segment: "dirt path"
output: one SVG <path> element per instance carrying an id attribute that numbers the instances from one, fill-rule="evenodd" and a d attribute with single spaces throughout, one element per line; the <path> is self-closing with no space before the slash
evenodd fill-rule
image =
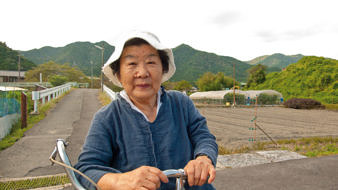
<path id="1" fill-rule="evenodd" d="M 320 136 L 338 136 L 338 112 L 323 110 L 302 110 L 290 109 L 279 107 L 259 107 L 257 113 L 257 124 L 261 127 L 271 136 L 276 140 L 283 139 L 307 137 Z M 255 108 L 199 108 L 201 114 L 207 118 L 209 128 L 216 137 L 219 144 L 228 148 L 233 148 L 245 145 L 250 145 L 249 138 L 253 137 L 253 132 L 249 130 L 249 127 L 253 127 L 253 122 L 250 121 L 254 118 Z M 261 131 L 257 130 L 256 134 L 257 136 L 257 141 L 269 140 Z"/>

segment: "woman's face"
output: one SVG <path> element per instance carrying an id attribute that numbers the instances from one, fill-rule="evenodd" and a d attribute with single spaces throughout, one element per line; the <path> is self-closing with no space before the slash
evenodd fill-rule
<path id="1" fill-rule="evenodd" d="M 158 91 L 160 87 L 163 73 L 162 68 L 162 64 L 157 50 L 151 46 L 147 44 L 144 44 L 136 46 L 129 46 L 124 49 L 121 56 L 120 61 L 120 73 L 118 77 L 121 83 L 131 100 L 146 101 L 150 101 L 155 98 Z"/>

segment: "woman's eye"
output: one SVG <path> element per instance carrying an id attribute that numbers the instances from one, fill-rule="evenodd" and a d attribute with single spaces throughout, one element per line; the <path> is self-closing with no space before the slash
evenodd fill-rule
<path id="1" fill-rule="evenodd" d="M 131 62 L 127 64 L 131 66 L 133 66 L 137 64 L 135 62 Z"/>
<path id="2" fill-rule="evenodd" d="M 147 63 L 149 64 L 155 64 L 155 62 L 151 61 L 149 62 Z"/>

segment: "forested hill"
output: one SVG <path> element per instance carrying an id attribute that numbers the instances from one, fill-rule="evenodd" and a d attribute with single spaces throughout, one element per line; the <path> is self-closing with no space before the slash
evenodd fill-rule
<path id="1" fill-rule="evenodd" d="M 18 66 L 19 56 L 18 58 L 19 53 L 18 52 L 13 50 L 6 45 L 6 43 L 2 42 L 0 42 L 0 70 L 12 70 L 16 71 L 18 70 Z M 22 56 L 20 58 L 20 70 L 22 71 L 26 71 L 36 66 L 33 62 L 29 60 Z"/>
<path id="2" fill-rule="evenodd" d="M 173 49 L 175 60 L 175 62 L 177 69 L 175 74 L 171 80 L 173 81 L 186 80 L 192 82 L 196 81 L 200 76 L 206 72 L 214 72 L 212 73 L 223 72 L 228 76 L 232 76 L 233 68 L 233 63 L 235 63 L 236 69 L 236 79 L 245 82 L 248 74 L 246 70 L 251 66 L 247 64 L 231 57 L 223 56 L 219 56 L 215 54 L 196 50 L 187 45 L 183 44 Z M 114 47 L 103 41 L 95 44 L 88 42 L 76 42 L 63 47 L 53 48 L 55 47 L 45 47 L 28 51 L 22 51 L 21 53 L 36 63 L 41 64 L 49 61 L 53 61 L 59 64 L 70 63 L 70 65 L 79 67 L 86 75 L 90 75 L 90 61 L 93 61 L 94 75 L 98 76 L 100 74 L 101 62 L 101 53 L 99 49 L 94 46 L 95 45 L 104 46 L 105 49 L 104 54 L 104 63 L 114 51 Z"/>
<path id="3" fill-rule="evenodd" d="M 101 60 L 101 50 L 94 46 L 97 45 L 104 48 L 104 63 L 106 62 L 114 50 L 114 47 L 104 41 L 102 41 L 94 44 L 89 42 L 77 42 L 69 44 L 64 47 L 51 47 L 47 46 L 39 49 L 35 49 L 27 51 L 21 51 L 21 54 L 28 58 L 37 64 L 45 63 L 49 61 L 53 61 L 56 63 L 61 64 L 68 63 L 72 66 L 76 66 L 87 75 L 91 75 L 91 60 L 93 63 L 93 75 L 99 76 L 100 74 L 102 61 Z"/>
<path id="4" fill-rule="evenodd" d="M 290 64 L 295 63 L 303 57 L 304 56 L 300 54 L 294 55 L 286 55 L 278 53 L 274 53 L 276 54 L 261 56 L 256 58 L 252 60 L 247 62 L 248 63 L 252 65 L 257 65 L 259 64 L 264 65 L 268 67 L 268 71 L 280 71 L 284 68 L 288 66 Z"/>
<path id="5" fill-rule="evenodd" d="M 248 74 L 247 70 L 252 66 L 239 60 L 232 57 L 224 56 L 220 56 L 213 53 L 209 53 L 193 49 L 193 48 L 187 45 L 183 44 L 173 49 L 175 59 L 175 63 L 177 68 L 176 72 L 172 79 L 174 81 L 186 80 L 191 82 L 195 81 L 200 77 L 206 72 L 213 72 L 211 73 L 224 72 L 228 76 L 232 76 L 233 72 L 233 64 L 235 64 L 235 74 L 236 80 L 244 82 L 247 80 Z"/>
<path id="6" fill-rule="evenodd" d="M 285 99 L 288 99 L 293 97 L 304 98 L 310 98 L 318 100 L 324 103 L 333 103 L 338 104 L 338 60 L 331 59 L 327 58 L 310 56 L 305 56 L 296 63 L 294 64 L 290 64 L 286 69 L 281 72 L 277 72 L 271 73 L 266 76 L 266 81 L 252 89 L 273 89 L 278 91 L 282 93 Z"/>

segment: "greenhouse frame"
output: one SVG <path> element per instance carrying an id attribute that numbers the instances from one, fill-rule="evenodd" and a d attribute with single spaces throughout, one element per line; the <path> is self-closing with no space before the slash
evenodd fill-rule
<path id="1" fill-rule="evenodd" d="M 258 99 L 258 104 L 279 104 L 283 102 L 283 98 L 282 94 L 277 91 L 273 90 L 251 90 L 247 91 L 237 90 L 236 88 L 235 92 L 236 104 L 243 105 L 248 105 L 252 104 L 256 102 L 256 96 Z M 200 92 L 196 92 L 190 95 L 190 97 L 195 103 L 206 104 L 220 104 L 224 105 L 225 104 L 229 105 L 233 104 L 233 94 L 234 90 L 222 90 L 220 91 L 212 91 Z M 268 101 L 264 99 L 269 99 Z"/>

